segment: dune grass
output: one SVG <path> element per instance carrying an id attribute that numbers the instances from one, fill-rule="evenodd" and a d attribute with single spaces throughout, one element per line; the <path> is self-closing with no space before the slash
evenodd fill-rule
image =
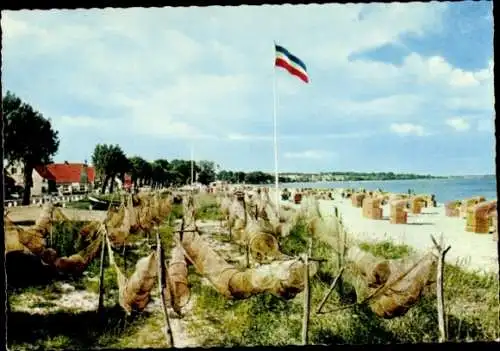
<path id="1" fill-rule="evenodd" d="M 81 221 L 62 221 L 58 222 L 54 222 L 52 230 L 52 238 L 53 240 L 50 246 L 56 250 L 59 256 L 68 256 L 73 254 L 83 249 L 85 244 L 80 240 L 79 233 L 83 227 L 89 224 L 89 222 Z"/>
<path id="2" fill-rule="evenodd" d="M 180 219 L 182 218 L 183 214 L 183 209 L 182 204 L 172 204 L 171 220 Z"/>
<path id="3" fill-rule="evenodd" d="M 361 305 L 331 312 L 336 308 L 359 301 L 364 297 L 359 278 L 349 268 L 344 272 L 342 288 L 334 291 L 324 307 L 322 314 L 315 314 L 316 309 L 340 269 L 337 256 L 327 244 L 313 237 L 313 256 L 327 260 L 320 263 L 318 272 L 311 280 L 311 299 L 310 344 L 371 344 L 437 342 L 438 334 L 435 292 L 431 289 L 405 316 L 389 320 L 382 319 L 374 315 L 368 306 Z M 107 265 L 105 272 L 105 310 L 101 319 L 95 312 L 75 312 L 63 310 L 41 315 L 33 315 L 15 310 L 8 315 L 8 349 L 17 350 L 39 348 L 48 349 L 130 348 L 167 347 L 162 331 L 163 318 L 158 308 L 128 318 L 117 304 L 118 299 L 115 270 Z M 264 294 L 240 301 L 226 300 L 196 273 L 193 267 L 189 267 L 189 279 L 192 295 L 196 297 L 192 313 L 196 316 L 189 324 L 189 332 L 199 340 L 203 346 L 251 346 L 266 345 L 281 346 L 300 343 L 303 293 L 288 301 L 269 294 Z M 445 301 L 449 337 L 449 341 L 490 341 L 498 338 L 498 281 L 494 275 L 487 276 L 469 272 L 453 265 L 445 265 Z M 287 238 L 280 240 L 281 251 L 289 255 L 304 253 L 309 235 L 304 221 L 300 219 Z M 375 243 L 360 243 L 360 248 L 382 258 L 402 258 L 414 253 L 410 247 L 385 242 Z M 48 308 L 62 295 L 50 284 L 43 287 L 30 287 L 9 292 L 11 305 L 17 305 L 16 295 L 29 291 L 45 297 L 33 307 Z M 126 259 L 120 250 L 116 250 L 115 257 L 118 265 L 128 276 L 132 273 L 137 260 L 150 252 L 151 247 L 145 243 L 126 252 Z M 84 277 L 66 280 L 77 289 L 98 293 L 99 259 L 92 261 Z M 172 224 L 182 215 L 182 205 L 173 205 L 171 222 L 159 227 L 164 248 L 170 248 L 173 238 Z M 61 251 L 73 253 L 76 248 L 71 240 L 78 227 L 63 228 L 56 242 Z M 215 199 L 200 199 L 199 219 L 218 219 Z M 129 238 L 133 241 L 146 240 L 142 233 Z M 153 297 L 158 296 L 155 287 Z"/>
<path id="4" fill-rule="evenodd" d="M 203 220 L 221 220 L 222 216 L 219 205 L 217 203 L 215 197 L 209 194 L 198 194 L 196 197 L 197 208 L 196 215 L 196 219 Z"/>
<path id="5" fill-rule="evenodd" d="M 396 245 L 389 241 L 383 241 L 375 243 L 370 243 L 364 242 L 359 244 L 359 247 L 363 250 L 369 252 L 375 256 L 387 259 L 397 259 L 409 256 L 410 254 L 414 254 L 416 252 L 410 246 L 406 245 Z"/>
<path id="6" fill-rule="evenodd" d="M 163 316 L 158 308 L 153 312 L 145 312 L 132 316 L 126 316 L 118 303 L 118 291 L 115 269 L 109 266 L 107 255 L 104 273 L 104 286 L 105 308 L 101 318 L 95 311 L 66 310 L 63 308 L 53 309 L 55 300 L 62 298 L 62 292 L 57 289 L 62 282 L 71 285 L 78 291 L 93 293 L 97 302 L 99 287 L 99 258 L 95 259 L 87 268 L 83 276 L 59 278 L 42 284 L 16 288 L 11 287 L 8 292 L 11 311 L 8 316 L 8 328 L 7 343 L 10 350 L 41 349 L 54 349 L 59 350 L 100 348 L 126 348 L 167 347 L 163 331 Z M 115 261 L 125 275 L 129 276 L 133 273 L 137 261 L 151 252 L 156 242 L 153 232 L 148 246 L 146 234 L 138 233 L 128 237 L 129 242 L 141 242 L 143 243 L 127 250 L 126 254 L 119 248 L 115 249 Z M 54 240 L 53 246 L 59 252 L 65 255 L 71 255 L 79 249 L 76 238 L 83 224 L 71 222 L 61 222 L 54 226 L 53 236 Z M 172 215 L 170 224 L 166 223 L 159 228 L 161 240 L 168 256 L 173 240 L 173 232 L 172 225 L 175 219 Z M 26 305 L 30 308 L 46 309 L 46 313 L 31 314 L 17 308 Z M 158 294 L 156 287 L 151 295 L 155 298 Z M 32 299 L 22 298 L 30 295 Z"/>
<path id="7" fill-rule="evenodd" d="M 374 315 L 368 306 L 360 305 L 333 312 L 329 312 L 336 308 L 359 301 L 363 298 L 359 278 L 352 272 L 345 270 L 341 293 L 339 289 L 333 292 L 323 309 L 327 313 L 315 314 L 315 310 L 338 272 L 337 255 L 333 253 L 329 246 L 319 241 L 313 241 L 313 256 L 328 260 L 320 264 L 319 271 L 311 280 L 311 299 L 310 344 L 371 344 L 437 342 L 438 333 L 435 291 L 431 290 L 404 316 L 389 320 L 385 320 Z M 194 313 L 204 316 L 204 321 L 195 322 L 189 327 L 204 342 L 203 346 L 280 346 L 300 343 L 303 297 L 303 293 L 298 294 L 294 299 L 287 301 L 271 295 L 260 295 L 241 301 L 226 300 L 210 286 L 197 279 L 191 279 L 192 289 L 198 296 Z M 484 276 L 467 272 L 457 267 L 447 265 L 445 276 L 445 292 L 449 341 L 478 341 L 493 340 L 498 337 L 498 284 L 494 276 Z M 371 243 L 361 243 L 360 247 L 379 257 L 388 259 L 405 257 L 414 253 L 411 247 L 384 242 L 375 244 Z M 289 237 L 282 241 L 281 250 L 288 254 L 297 254 L 305 252 L 308 234 L 304 222 L 299 220 Z M 355 291 L 361 292 L 359 297 Z"/>

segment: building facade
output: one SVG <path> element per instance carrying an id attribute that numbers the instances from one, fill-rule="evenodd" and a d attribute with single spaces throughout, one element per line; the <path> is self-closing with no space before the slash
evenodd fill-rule
<path id="1" fill-rule="evenodd" d="M 32 183 L 31 194 L 34 196 L 39 196 L 50 193 L 56 192 L 63 194 L 84 193 L 92 190 L 95 179 L 95 172 L 94 167 L 89 166 L 85 163 L 74 163 L 64 162 L 45 165 L 39 165 L 34 168 L 32 175 Z M 7 168 L 10 177 L 14 179 L 17 185 L 24 187 L 24 175 L 23 164 L 16 163 Z"/>

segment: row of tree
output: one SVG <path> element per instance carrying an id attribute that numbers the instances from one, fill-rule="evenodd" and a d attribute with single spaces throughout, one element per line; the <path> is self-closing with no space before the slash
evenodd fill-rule
<path id="1" fill-rule="evenodd" d="M 271 174 L 258 171 L 248 172 L 246 173 L 241 171 L 237 172 L 222 170 L 217 175 L 217 179 L 223 181 L 234 184 L 240 183 L 253 184 L 272 184 L 275 180 L 275 176 Z M 279 176 L 279 182 L 283 183 L 288 182 L 292 182 L 293 180 L 285 176 Z"/>
<path id="2" fill-rule="evenodd" d="M 205 161 L 193 162 L 193 166 L 190 160 L 175 159 L 170 161 L 164 159 L 160 159 L 150 162 L 139 156 L 127 157 L 119 145 L 97 144 L 92 155 L 92 162 L 96 170 L 97 182 L 103 192 L 109 187 L 110 192 L 113 192 L 114 183 L 113 180 L 117 177 L 124 181 L 125 174 L 129 174 L 133 183 L 134 187 L 149 186 L 156 187 L 179 186 L 191 183 L 191 172 L 193 171 L 193 180 L 206 185 L 216 180 L 216 166 L 214 162 L 210 161 Z"/>

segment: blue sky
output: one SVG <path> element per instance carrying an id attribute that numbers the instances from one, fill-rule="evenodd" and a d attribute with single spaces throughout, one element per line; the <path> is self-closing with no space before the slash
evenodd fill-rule
<path id="1" fill-rule="evenodd" d="M 149 160 L 160 158 L 189 158 L 192 144 L 195 158 L 215 160 L 223 169 L 273 171 L 273 73 L 276 73 L 278 102 L 279 168 L 283 171 L 382 171 L 428 173 L 439 175 L 476 174 L 493 174 L 495 167 L 493 68 L 493 23 L 491 2 L 419 3 L 301 5 L 142 9 L 105 9 L 2 12 L 3 48 L 2 84 L 4 88 L 12 91 L 51 119 L 62 140 L 55 161 L 88 161 L 96 143 L 118 143 L 128 155 L 140 155 Z M 306 62 L 312 83 L 306 84 L 282 70 L 273 70 L 274 54 L 273 39 Z"/>

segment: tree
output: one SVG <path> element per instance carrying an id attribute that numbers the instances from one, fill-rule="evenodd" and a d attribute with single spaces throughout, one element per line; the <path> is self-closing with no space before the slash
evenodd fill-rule
<path id="1" fill-rule="evenodd" d="M 148 181 L 151 176 L 151 167 L 149 163 L 144 159 L 138 156 L 133 156 L 135 157 L 129 158 L 130 169 L 132 181 L 134 187 L 138 187 L 139 179 L 142 186 L 147 179 Z"/>
<path id="2" fill-rule="evenodd" d="M 168 176 L 169 166 L 168 161 L 162 159 L 158 159 L 151 163 L 152 172 L 152 176 L 153 186 L 156 187 L 164 187 L 168 180 Z"/>
<path id="3" fill-rule="evenodd" d="M 174 174 L 175 179 L 174 183 L 179 185 L 188 183 L 189 180 L 191 180 L 191 161 L 175 159 L 170 162 L 170 169 Z M 199 166 L 194 163 L 193 162 L 194 177 L 196 180 L 196 175 L 200 170 Z"/>
<path id="4" fill-rule="evenodd" d="M 92 155 L 92 162 L 99 177 L 103 180 L 102 185 L 102 192 L 104 193 L 108 184 L 109 180 L 111 180 L 110 187 L 110 192 L 113 192 L 114 186 L 114 180 L 117 175 L 121 175 L 122 178 L 127 171 L 131 168 L 129 161 L 122 150 L 119 145 L 97 144 Z"/>
<path id="5" fill-rule="evenodd" d="M 4 155 L 9 162 L 19 162 L 23 164 L 24 182 L 23 205 L 29 205 L 31 196 L 31 188 L 33 184 L 32 174 L 35 166 L 45 164 L 52 162 L 52 156 L 55 155 L 59 147 L 59 141 L 58 132 L 52 129 L 51 122 L 47 119 L 39 112 L 34 110 L 29 104 L 22 102 L 20 98 L 8 91 L 2 101 L 4 132 Z"/>
<path id="6" fill-rule="evenodd" d="M 244 179 L 246 183 L 253 184 L 264 184 L 271 183 L 274 178 L 272 175 L 264 173 L 260 171 L 254 171 L 256 172 L 251 172 L 246 174 L 245 179 Z"/>
<path id="7" fill-rule="evenodd" d="M 217 175 L 217 180 L 229 182 L 232 182 L 233 174 L 233 172 L 231 171 L 221 170 Z"/>
<path id="8" fill-rule="evenodd" d="M 233 182 L 236 183 L 240 184 L 244 182 L 245 180 L 246 175 L 245 172 L 239 171 L 234 173 L 234 178 Z"/>
<path id="9" fill-rule="evenodd" d="M 198 181 L 203 184 L 208 186 L 211 182 L 215 181 L 216 176 L 215 169 L 215 163 L 211 161 L 201 161 L 200 160 L 199 165 L 200 170 L 198 174 Z"/>
<path id="10" fill-rule="evenodd" d="M 140 176 L 140 186 L 147 185 L 151 185 L 152 181 L 152 165 L 151 163 L 146 161 L 146 163 L 142 165 Z"/>

